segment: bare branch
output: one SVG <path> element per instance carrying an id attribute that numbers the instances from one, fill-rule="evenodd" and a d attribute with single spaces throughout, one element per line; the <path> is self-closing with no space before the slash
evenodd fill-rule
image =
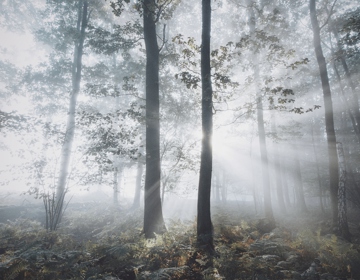
<path id="1" fill-rule="evenodd" d="M 166 42 L 165 38 L 166 24 L 164 24 L 163 29 L 163 33 L 162 44 L 160 48 L 159 49 L 159 53 L 160 53 L 167 41 Z"/>
<path id="2" fill-rule="evenodd" d="M 331 16 L 335 5 L 337 1 L 338 0 L 334 0 L 334 2 L 330 10 L 331 11 L 327 11 L 328 16 L 326 20 L 322 26 L 321 25 L 320 30 L 325 26 L 326 26 Z"/>

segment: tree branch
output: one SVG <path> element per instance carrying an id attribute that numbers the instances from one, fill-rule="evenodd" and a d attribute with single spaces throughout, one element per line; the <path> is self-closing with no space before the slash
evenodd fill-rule
<path id="1" fill-rule="evenodd" d="M 165 38 L 166 24 L 164 24 L 163 29 L 163 33 L 162 44 L 160 48 L 159 49 L 159 53 L 160 53 L 167 41 L 166 42 Z"/>
<path id="2" fill-rule="evenodd" d="M 338 0 L 335 0 L 330 10 L 331 11 L 327 11 L 328 16 L 326 20 L 322 26 L 321 25 L 320 30 L 325 26 L 326 26 L 331 16 L 335 5 L 337 1 Z"/>

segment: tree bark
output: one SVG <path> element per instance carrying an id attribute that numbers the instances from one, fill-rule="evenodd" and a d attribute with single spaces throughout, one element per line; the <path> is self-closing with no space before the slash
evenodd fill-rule
<path id="1" fill-rule="evenodd" d="M 214 250 L 213 239 L 213 229 L 211 220 L 210 205 L 211 189 L 212 167 L 212 152 L 211 141 L 213 128 L 212 97 L 211 71 L 210 62 L 210 45 L 211 23 L 211 0 L 202 0 L 202 34 L 201 57 L 201 68 L 202 90 L 202 130 L 203 136 L 202 140 L 201 159 L 199 180 L 197 214 L 197 241 L 199 246 L 203 246 L 212 251 Z"/>
<path id="2" fill-rule="evenodd" d="M 331 96 L 331 92 L 329 82 L 326 64 L 321 45 L 320 32 L 319 24 L 317 19 L 316 10 L 316 5 L 315 0 L 310 0 L 310 16 L 312 25 L 313 33 L 313 42 L 315 50 L 316 57 L 318 64 L 320 75 L 323 93 L 325 112 L 325 122 L 327 139 L 329 163 L 330 187 L 329 185 L 331 202 L 332 212 L 332 221 L 334 226 L 338 225 L 337 224 L 338 216 L 338 183 L 339 179 L 338 166 L 338 158 L 336 148 L 336 138 L 334 125 L 333 112 L 333 108 Z"/>
<path id="3" fill-rule="evenodd" d="M 79 1 L 77 29 L 79 35 L 78 39 L 75 43 L 74 56 L 72 71 L 72 90 L 70 98 L 65 136 L 61 152 L 61 159 L 58 182 L 56 192 L 56 205 L 61 213 L 66 190 L 66 185 L 68 177 L 68 172 L 71 153 L 75 130 L 75 118 L 77 98 L 80 90 L 83 48 L 88 20 L 88 1 Z"/>
<path id="4" fill-rule="evenodd" d="M 339 234 L 344 238 L 349 241 L 351 241 L 351 236 L 349 230 L 347 219 L 346 193 L 346 185 L 347 177 L 345 165 L 345 161 L 344 152 L 342 146 L 342 145 L 339 141 L 337 144 L 337 149 L 339 160 L 339 171 L 340 175 L 338 195 L 338 210 L 339 208 L 338 215 L 338 220 Z"/>
<path id="5" fill-rule="evenodd" d="M 146 165 L 145 184 L 144 207 L 144 230 L 145 238 L 154 238 L 156 233 L 162 233 L 166 230 L 163 218 L 160 191 L 160 180 L 161 176 L 160 159 L 160 125 L 159 102 L 159 53 L 154 16 L 155 7 L 153 1 L 149 0 L 143 0 L 143 23 L 146 52 Z"/>

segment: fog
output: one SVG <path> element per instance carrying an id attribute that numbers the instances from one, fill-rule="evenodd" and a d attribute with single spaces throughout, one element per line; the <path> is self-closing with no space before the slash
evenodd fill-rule
<path id="1" fill-rule="evenodd" d="M 106 225 L 120 223 L 142 227 L 146 235 L 147 210 L 146 198 L 152 197 L 150 218 L 157 215 L 158 207 L 170 232 L 174 221 L 194 227 L 203 209 L 198 209 L 198 202 L 207 200 L 201 193 L 201 152 L 205 150 L 207 133 L 204 124 L 204 102 L 202 49 L 204 42 L 201 1 L 155 1 L 154 10 L 156 55 L 150 57 L 146 38 L 141 1 L 25 1 L 3 1 L 0 5 L 0 156 L 0 224 L 13 225 L 22 220 L 33 220 L 48 231 L 71 231 L 79 216 L 105 230 Z M 320 235 L 333 234 L 355 244 L 359 243 L 360 178 L 359 41 L 359 1 L 267 1 L 244 0 L 240 1 L 212 1 L 209 63 L 211 67 L 211 160 L 210 201 L 212 224 L 217 242 L 227 235 L 223 232 L 225 225 L 236 227 L 248 222 L 248 239 L 240 240 L 247 246 L 263 237 L 251 235 L 256 231 L 270 234 L 274 228 L 289 229 L 292 237 L 308 228 L 316 233 L 320 224 L 327 229 Z M 48 221 L 59 205 L 59 216 L 53 229 Z M 147 67 L 158 58 L 158 73 L 150 73 Z M 158 101 L 148 97 L 158 85 Z M 93 220 L 101 216 L 107 223 L 97 225 Z M 316 2 L 315 19 L 309 10 Z M 150 79 L 155 79 L 160 79 L 152 89 Z M 159 102 L 159 112 L 150 111 Z M 154 120 L 159 121 L 159 128 L 153 126 Z"/>

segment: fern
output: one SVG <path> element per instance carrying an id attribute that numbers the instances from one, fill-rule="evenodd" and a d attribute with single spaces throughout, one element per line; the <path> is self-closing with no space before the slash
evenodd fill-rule
<path id="1" fill-rule="evenodd" d="M 4 276 L 4 280 L 12 280 L 18 277 L 22 272 L 26 271 L 28 267 L 28 263 L 24 260 L 19 258 L 14 258 L 16 259 L 11 260 L 9 264 L 8 268 Z"/>
<path id="2" fill-rule="evenodd" d="M 311 230 L 304 230 L 298 234 L 297 238 L 291 245 L 298 249 L 301 254 L 306 260 L 311 261 L 315 258 L 317 258 L 321 261 L 322 265 L 328 272 L 336 274 L 341 274 L 344 276 L 350 276 L 351 271 L 360 267 L 360 256 L 358 250 L 359 250 L 358 246 L 339 239 L 336 235 L 332 234 L 321 236 L 319 231 L 312 232 Z"/>

